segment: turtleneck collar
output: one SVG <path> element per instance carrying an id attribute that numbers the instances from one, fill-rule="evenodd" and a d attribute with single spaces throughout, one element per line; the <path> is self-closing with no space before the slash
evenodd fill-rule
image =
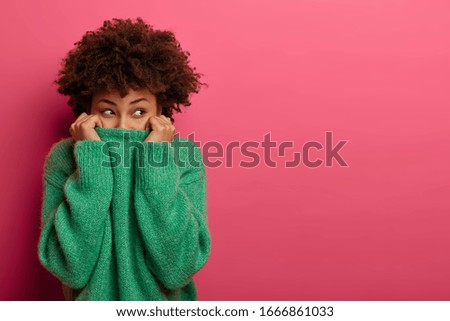
<path id="1" fill-rule="evenodd" d="M 128 139 L 134 141 L 144 141 L 149 134 L 151 130 L 138 130 L 130 129 L 114 128 L 110 128 L 96 127 L 95 129 L 99 136 L 101 140 L 106 141 L 123 141 L 124 139 Z"/>

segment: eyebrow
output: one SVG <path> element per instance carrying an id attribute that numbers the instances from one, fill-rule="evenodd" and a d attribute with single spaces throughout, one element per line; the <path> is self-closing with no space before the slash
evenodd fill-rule
<path id="1" fill-rule="evenodd" d="M 105 99 L 102 99 L 98 101 L 98 103 L 103 102 L 108 103 L 108 104 L 116 106 L 117 105 L 113 102 L 109 100 Z M 145 101 L 150 102 L 145 98 L 140 98 L 135 100 L 131 102 L 130 103 L 130 104 L 134 104 L 139 102 L 141 101 Z"/>

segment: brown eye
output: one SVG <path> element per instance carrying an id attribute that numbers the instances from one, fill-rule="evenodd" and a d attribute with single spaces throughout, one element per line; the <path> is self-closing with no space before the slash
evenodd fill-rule
<path id="1" fill-rule="evenodd" d="M 105 109 L 107 110 L 103 110 L 102 113 L 106 115 L 112 115 L 113 113 L 111 109 Z M 107 112 L 111 112 L 112 113 L 107 113 Z"/>
<path id="2" fill-rule="evenodd" d="M 142 115 L 146 112 L 144 110 L 138 109 L 140 110 L 136 110 L 134 114 L 134 115 L 139 116 L 144 116 Z M 139 111 L 140 113 L 141 114 L 138 113 Z M 139 114 L 136 114 L 137 113 Z"/>

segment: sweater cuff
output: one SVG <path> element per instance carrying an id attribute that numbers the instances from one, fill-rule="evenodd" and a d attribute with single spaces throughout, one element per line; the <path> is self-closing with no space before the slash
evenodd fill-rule
<path id="1" fill-rule="evenodd" d="M 163 194 L 165 190 L 166 192 L 175 191 L 179 184 L 180 178 L 180 170 L 177 164 L 177 159 L 174 146 L 169 142 L 144 142 L 144 159 L 136 158 L 136 165 L 137 173 L 136 177 L 137 181 L 137 185 L 147 191 L 152 191 L 157 193 L 155 194 Z"/>
<path id="2" fill-rule="evenodd" d="M 81 186 L 86 188 L 99 187 L 103 188 L 112 185 L 112 175 L 111 162 L 107 143 L 103 141 L 87 140 L 78 140 L 74 146 L 74 155 L 76 160 Z"/>

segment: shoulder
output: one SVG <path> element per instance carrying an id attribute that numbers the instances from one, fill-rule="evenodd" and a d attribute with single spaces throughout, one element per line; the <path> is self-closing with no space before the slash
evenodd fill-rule
<path id="1" fill-rule="evenodd" d="M 203 157 L 201 150 L 199 146 L 196 142 L 184 137 L 177 137 L 172 141 L 172 145 L 174 148 L 175 156 L 178 163 L 182 176 L 181 176 L 184 181 L 188 181 L 195 180 L 199 178 L 205 177 L 205 167 Z"/>
<path id="2" fill-rule="evenodd" d="M 64 184 L 65 181 L 61 181 L 75 171 L 75 164 L 73 154 L 73 138 L 64 138 L 54 143 L 51 147 L 49 152 L 46 157 L 44 167 L 44 178 L 45 178 L 59 185 Z"/>
<path id="3" fill-rule="evenodd" d="M 172 144 L 180 159 L 181 160 L 195 160 L 203 164 L 203 156 L 201 150 L 199 146 L 196 142 L 184 137 L 177 137 L 173 139 Z"/>
<path id="4" fill-rule="evenodd" d="M 61 139 L 53 144 L 50 149 L 49 154 L 48 152 L 47 158 L 55 157 L 69 153 L 73 153 L 73 142 L 74 144 L 73 138 L 69 137 L 71 138 L 65 138 Z"/>

